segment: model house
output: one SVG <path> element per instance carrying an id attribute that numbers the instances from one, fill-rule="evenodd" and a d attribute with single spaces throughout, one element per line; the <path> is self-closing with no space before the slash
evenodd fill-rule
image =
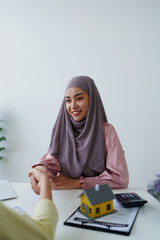
<path id="1" fill-rule="evenodd" d="M 115 197 L 112 191 L 108 185 L 108 184 L 104 185 L 100 185 L 102 186 L 97 185 L 93 188 L 87 189 L 82 192 L 79 196 L 81 199 L 80 211 L 88 217 L 91 218 L 96 218 L 109 213 L 113 212 L 113 200 Z"/>

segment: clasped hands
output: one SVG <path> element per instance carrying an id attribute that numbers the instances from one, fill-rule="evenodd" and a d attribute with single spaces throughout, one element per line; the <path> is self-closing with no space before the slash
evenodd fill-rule
<path id="1" fill-rule="evenodd" d="M 60 175 L 53 178 L 52 179 L 52 175 L 48 169 L 44 166 L 36 166 L 35 168 L 43 172 L 49 176 L 50 180 L 51 188 L 52 190 L 67 189 L 74 189 L 81 188 L 81 185 L 79 179 L 73 179 L 65 176 L 61 174 Z M 36 177 L 35 177 L 33 169 L 31 169 L 28 174 L 28 175 L 30 178 L 30 180 L 31 186 L 34 192 L 39 195 L 40 191 Z"/>

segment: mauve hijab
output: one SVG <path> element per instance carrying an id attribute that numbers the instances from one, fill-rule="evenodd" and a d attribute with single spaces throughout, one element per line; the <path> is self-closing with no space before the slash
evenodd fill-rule
<path id="1" fill-rule="evenodd" d="M 89 96 L 89 105 L 88 112 L 86 117 L 87 118 L 80 122 L 75 121 L 68 113 L 65 106 L 65 97 L 64 97 L 57 119 L 53 128 L 49 150 L 48 149 L 49 153 L 59 159 L 63 175 L 73 178 L 79 178 L 80 176 L 89 177 L 96 176 L 103 172 L 105 167 L 104 152 L 104 139 L 102 125 L 103 122 L 107 122 L 107 118 L 104 109 L 102 101 L 97 88 L 93 80 L 86 76 L 78 76 L 71 79 L 68 84 L 66 89 L 70 88 L 75 87 L 79 88 L 86 92 Z"/>

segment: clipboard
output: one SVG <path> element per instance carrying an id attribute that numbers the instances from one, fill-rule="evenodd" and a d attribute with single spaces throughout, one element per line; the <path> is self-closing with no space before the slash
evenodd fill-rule
<path id="1" fill-rule="evenodd" d="M 110 214 L 97 218 L 93 220 L 89 219 L 80 212 L 80 207 L 77 208 L 77 210 L 73 212 L 71 216 L 64 222 L 64 225 L 69 226 L 98 231 L 114 233 L 125 235 L 130 235 L 133 226 L 136 218 L 139 211 L 139 207 L 128 208 L 124 208 L 115 198 L 114 201 L 114 212 Z"/>

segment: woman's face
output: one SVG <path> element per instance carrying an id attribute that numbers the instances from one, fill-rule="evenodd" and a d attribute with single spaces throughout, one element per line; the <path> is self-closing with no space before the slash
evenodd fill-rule
<path id="1" fill-rule="evenodd" d="M 69 114 L 74 120 L 79 122 L 80 121 L 84 120 L 86 117 L 88 112 L 89 102 L 89 98 L 88 94 L 81 89 L 76 87 L 71 87 L 73 88 L 68 88 L 66 91 L 65 99 L 66 101 L 66 109 Z"/>

